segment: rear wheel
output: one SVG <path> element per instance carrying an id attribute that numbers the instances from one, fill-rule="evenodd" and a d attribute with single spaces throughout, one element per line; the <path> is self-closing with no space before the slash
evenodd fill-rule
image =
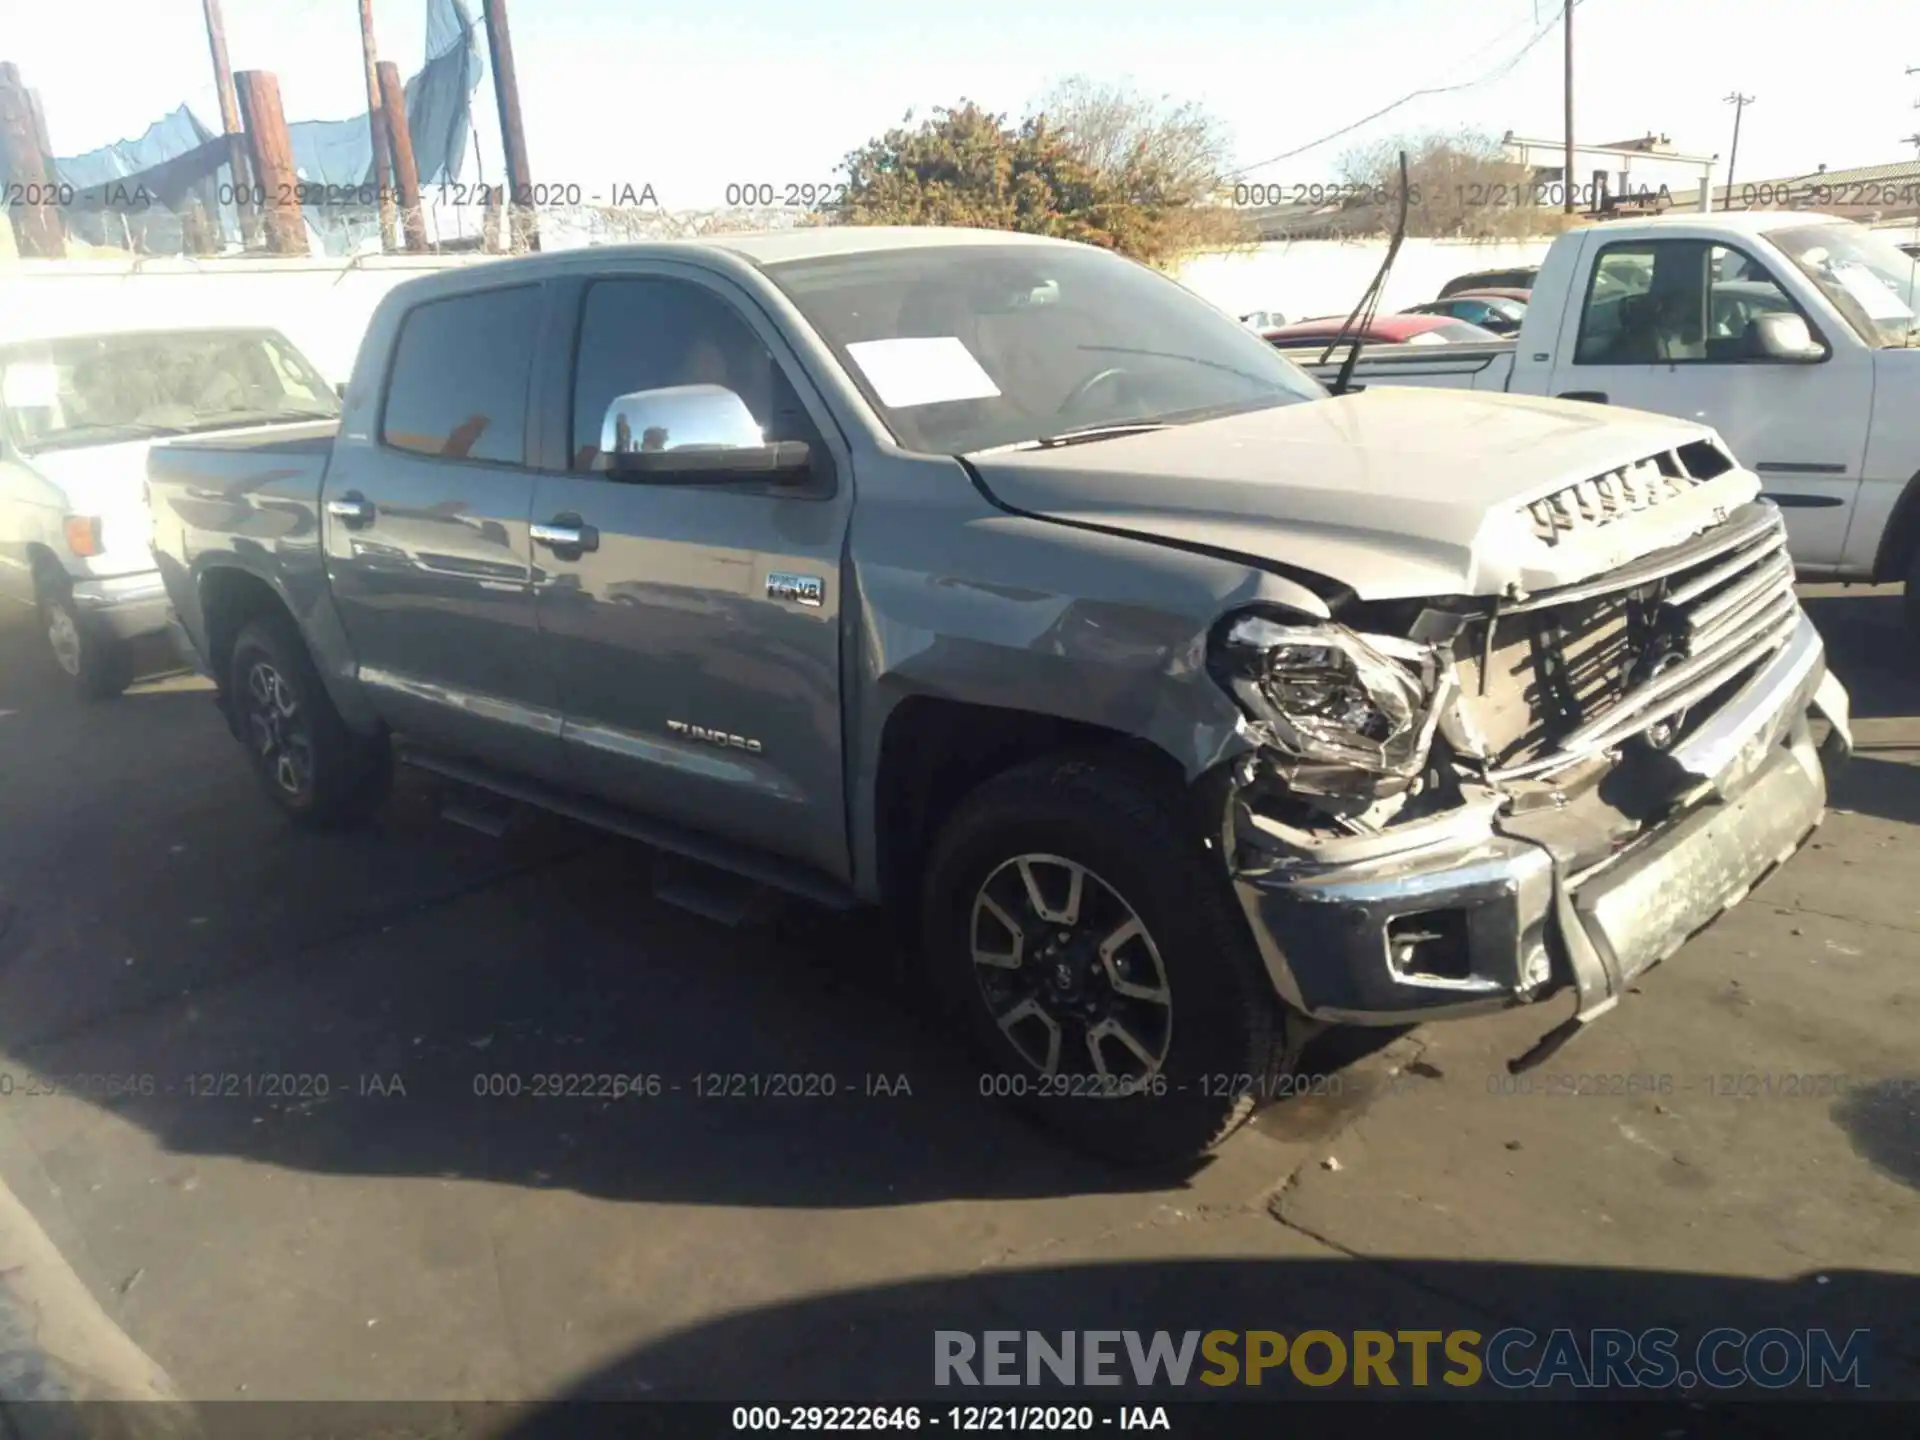
<path id="1" fill-rule="evenodd" d="M 1123 1163 L 1190 1160 L 1225 1138 L 1253 1111 L 1253 1097 L 1285 1062 L 1287 1026 L 1214 854 L 1178 818 L 1180 796 L 1143 769 L 1105 757 L 1053 757 L 989 780 L 963 802 L 940 836 L 926 876 L 924 941 L 934 983 L 980 1052 L 982 1093 L 999 1096 L 1079 1146 Z"/>
<path id="2" fill-rule="evenodd" d="M 51 658 L 82 700 L 104 700 L 122 693 L 132 680 L 132 660 L 125 644 L 78 609 L 65 582 L 46 579 L 41 584 L 39 611 Z"/>
<path id="3" fill-rule="evenodd" d="M 1903 598 L 1905 620 L 1910 637 L 1920 638 L 1920 544 L 1909 561 L 1905 578 Z"/>
<path id="4" fill-rule="evenodd" d="M 384 740 L 369 740 L 350 732 L 334 707 L 293 624 L 283 616 L 265 616 L 248 623 L 236 641 L 229 676 L 228 700 L 261 787 L 280 810 L 297 823 L 319 827 L 352 822 L 370 814 L 384 799 L 391 783 L 391 749 Z"/>

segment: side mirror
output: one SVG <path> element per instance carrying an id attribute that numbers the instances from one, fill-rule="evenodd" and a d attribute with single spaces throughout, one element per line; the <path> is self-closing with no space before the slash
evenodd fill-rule
<path id="1" fill-rule="evenodd" d="M 1789 363 L 1815 363 L 1827 358 L 1827 348 L 1814 337 L 1804 317 L 1797 314 L 1776 312 L 1757 316 L 1748 324 L 1747 337 L 1749 351 L 1756 358 Z"/>
<path id="2" fill-rule="evenodd" d="M 768 443 L 744 401 L 728 388 L 711 384 L 697 384 L 634 392 L 616 397 L 605 412 L 600 439 L 600 463 L 608 474 L 669 484 L 731 483 L 750 480 L 786 486 L 804 483 L 813 474 L 809 447 L 803 442 Z"/>

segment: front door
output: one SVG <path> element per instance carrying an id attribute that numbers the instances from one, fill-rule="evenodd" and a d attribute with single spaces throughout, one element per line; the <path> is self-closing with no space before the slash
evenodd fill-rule
<path id="1" fill-rule="evenodd" d="M 541 286 L 522 284 L 423 302 L 400 319 L 386 395 L 365 400 L 371 418 L 350 413 L 325 480 L 322 509 L 332 593 L 361 681 L 388 724 L 411 738 L 537 778 L 551 779 L 558 768 L 560 723 L 550 668 L 540 645 L 532 590 L 529 519 L 535 477 L 526 464 L 526 414 L 542 304 Z"/>
<path id="2" fill-rule="evenodd" d="M 777 332 L 747 296 L 721 277 L 664 268 L 595 280 L 570 301 L 576 335 L 567 469 L 542 472 L 535 487 L 533 519 L 589 538 L 591 548 L 552 545 L 535 551 L 536 610 L 558 680 L 569 782 L 584 792 L 794 860 L 843 880 L 849 873 L 843 782 L 840 686 L 842 560 L 853 494 L 847 459 L 829 415 Z M 599 446 L 614 397 L 673 385 L 720 384 L 741 398 L 768 439 L 808 443 L 830 482 L 804 498 L 752 483 L 688 484 L 609 474 Z"/>
<path id="3" fill-rule="evenodd" d="M 1766 494 L 1783 508 L 1793 560 L 1807 573 L 1838 567 L 1861 478 L 1873 395 L 1872 353 L 1844 336 L 1824 335 L 1830 354 L 1816 364 L 1759 358 L 1749 347 L 1748 327 L 1757 316 L 1775 312 L 1800 313 L 1817 336 L 1822 329 L 1753 255 L 1742 249 L 1702 238 L 1634 239 L 1601 245 L 1590 269 L 1571 363 L 1556 364 L 1550 391 L 1702 421 L 1718 430 L 1740 463 L 1758 474 Z"/>

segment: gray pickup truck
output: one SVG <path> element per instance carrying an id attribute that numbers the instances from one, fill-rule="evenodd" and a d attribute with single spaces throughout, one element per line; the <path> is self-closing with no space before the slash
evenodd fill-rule
<path id="1" fill-rule="evenodd" d="M 1849 750 L 1846 699 L 1794 594 L 1779 514 L 1711 430 L 1682 419 L 1540 399 L 1383 388 L 1336 399 L 1251 332 L 1164 277 L 1100 250 L 1037 237 L 940 229 L 824 228 L 794 233 L 588 250 L 486 264 L 398 286 L 371 320 L 338 424 L 162 446 L 150 458 L 152 532 L 180 643 L 208 674 L 270 797 L 300 822 L 348 821 L 379 802 L 396 756 L 497 793 L 646 839 L 675 867 L 836 906 L 883 905 L 910 926 L 933 987 L 982 1052 L 983 1083 L 1101 1153 L 1139 1160 L 1196 1154 L 1221 1138 L 1297 1064 L 1304 1038 L 1328 1023 L 1403 1025 L 1567 997 L 1566 1014 L 1516 1066 L 1538 1062 L 1797 849 L 1824 813 L 1827 764 Z"/>

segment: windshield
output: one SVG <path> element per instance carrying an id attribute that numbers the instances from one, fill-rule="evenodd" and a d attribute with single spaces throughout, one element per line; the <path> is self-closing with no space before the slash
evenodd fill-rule
<path id="1" fill-rule="evenodd" d="M 17 444 L 27 453 L 279 421 L 337 417 L 338 395 L 284 339 L 266 331 L 195 331 L 58 338 L 19 346 L 0 354 L 0 401 Z"/>
<path id="2" fill-rule="evenodd" d="M 1804 272 L 1868 344 L 1879 348 L 1911 346 L 1915 337 L 1917 261 L 1877 234 L 1850 222 L 1840 222 L 1770 231 L 1766 237 Z"/>
<path id="3" fill-rule="evenodd" d="M 1327 392 L 1247 328 L 1167 278 L 1102 250 L 1059 246 L 984 244 L 862 253 L 772 264 L 767 272 L 826 341 L 904 449 L 929 454 L 960 454 L 1106 427 L 1186 421 L 1321 398 Z"/>

